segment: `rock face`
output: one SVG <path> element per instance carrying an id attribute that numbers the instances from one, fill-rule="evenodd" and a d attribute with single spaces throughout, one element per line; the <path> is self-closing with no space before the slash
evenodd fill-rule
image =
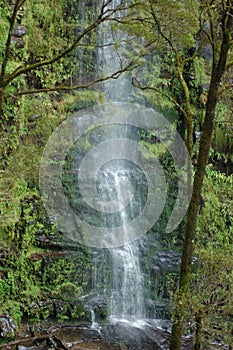
<path id="1" fill-rule="evenodd" d="M 16 330 L 16 327 L 13 320 L 11 319 L 9 315 L 0 315 L 0 336 L 4 338 L 6 337 L 14 334 Z"/>
<path id="2" fill-rule="evenodd" d="M 85 305 L 87 309 L 94 312 L 95 317 L 95 321 L 99 322 L 103 322 L 107 315 L 107 303 L 105 297 L 101 296 L 97 296 L 90 299 L 86 305 Z"/>
<path id="3" fill-rule="evenodd" d="M 159 250 L 153 258 L 153 263 L 151 267 L 153 269 L 158 271 L 162 270 L 164 272 L 177 272 L 179 271 L 180 261 L 180 254 L 177 253 L 173 251 L 165 250 Z"/>

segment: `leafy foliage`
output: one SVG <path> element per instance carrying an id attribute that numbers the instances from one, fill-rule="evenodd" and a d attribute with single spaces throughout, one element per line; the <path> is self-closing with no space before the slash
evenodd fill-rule
<path id="1" fill-rule="evenodd" d="M 1 108 L 1 152 L 3 163 L 3 167 L 1 171 L 0 190 L 1 197 L 0 204 L 1 217 L 0 234 L 0 313 L 9 313 L 18 324 L 24 315 L 35 319 L 46 318 L 53 315 L 61 317 L 71 309 L 70 304 L 71 298 L 63 302 L 68 304 L 63 313 L 61 305 L 59 313 L 51 300 L 72 296 L 71 289 L 67 281 L 71 280 L 75 281 L 73 287 L 77 300 L 82 288 L 88 283 L 88 279 L 85 275 L 89 269 L 89 256 L 80 252 L 79 257 L 65 259 L 61 257 L 53 260 L 51 264 L 46 259 L 47 250 L 38 247 L 37 236 L 53 236 L 57 229 L 49 222 L 40 199 L 38 189 L 38 180 L 40 161 L 44 147 L 53 130 L 71 113 L 80 108 L 90 105 L 100 97 L 99 93 L 89 91 L 69 94 L 59 94 L 55 93 L 44 95 L 32 94 L 18 98 L 14 94 L 23 89 L 36 89 L 42 86 L 56 85 L 71 77 L 77 64 L 75 53 L 54 64 L 18 77 L 7 88 L 8 98 L 4 99 Z M 24 8 L 18 12 L 17 24 L 26 29 L 23 48 L 12 43 L 6 73 L 9 74 L 20 66 L 31 64 L 50 57 L 63 50 L 74 36 L 77 28 L 76 7 L 67 8 L 67 1 L 55 2 L 50 2 L 49 11 L 45 11 L 48 2 L 26 1 Z M 7 1 L 1 9 L 1 23 L 4 29 L 4 34 L 1 38 L 6 39 L 12 8 Z M 73 307 L 72 317 L 78 317 L 84 311 L 77 307 Z M 5 46 L 1 45 L 0 63 L 2 63 Z M 60 270 L 59 277 L 54 278 Z"/>
<path id="2" fill-rule="evenodd" d="M 233 325 L 231 316 L 233 309 L 232 298 L 233 276 L 233 267 L 232 263 L 233 245 L 232 239 L 233 235 L 233 216 L 232 212 L 233 202 L 233 198 L 232 191 L 228 191 L 232 188 L 233 180 L 232 175 L 228 176 L 213 169 L 210 165 L 207 169 L 207 175 L 205 181 L 203 194 L 204 204 L 199 215 L 195 248 L 196 267 L 193 273 L 193 289 L 191 299 L 192 304 L 191 309 L 195 315 L 200 309 L 202 313 L 203 331 L 206 339 L 216 339 L 230 345 L 232 340 L 232 333 Z"/>

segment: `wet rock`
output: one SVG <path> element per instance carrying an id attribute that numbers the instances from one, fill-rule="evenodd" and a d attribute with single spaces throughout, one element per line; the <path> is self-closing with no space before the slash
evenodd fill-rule
<path id="1" fill-rule="evenodd" d="M 83 302 L 58 299 L 49 299 L 45 300 L 42 300 L 38 302 L 32 302 L 29 306 L 29 314 L 24 313 L 26 317 L 35 317 L 39 315 L 42 320 L 49 315 L 50 317 L 55 318 L 59 320 L 65 320 L 63 319 L 81 322 L 86 322 L 91 319 L 90 311 L 86 310 L 86 309 L 82 303 Z"/>
<path id="2" fill-rule="evenodd" d="M 176 252 L 167 250 L 162 251 L 161 249 L 161 251 L 157 251 L 156 255 L 153 258 L 153 263 L 151 266 L 151 268 L 157 271 L 163 270 L 165 272 L 174 272 L 179 271 L 180 261 L 180 254 Z"/>
<path id="3" fill-rule="evenodd" d="M 87 322 L 87 320 L 91 320 L 91 318 L 90 311 L 87 310 L 81 302 L 72 302 L 60 300 L 53 300 L 53 316 L 58 319 L 68 319 L 74 321 L 74 320 L 80 322 Z"/>
<path id="4" fill-rule="evenodd" d="M 103 324 L 98 330 L 94 329 L 89 326 L 50 326 L 41 329 L 38 335 L 33 337 L 16 340 L 4 345 L 0 345 L 0 348 L 6 350 L 55 350 L 106 350 L 169 350 L 169 343 L 171 326 L 171 322 L 151 320 L 142 324 L 137 323 L 137 326 L 130 323 L 119 321 L 114 324 Z M 182 346 L 181 350 L 191 350 L 193 347 L 193 336 L 183 337 Z M 203 345 L 203 350 L 208 350 L 229 349 L 223 344 L 209 343 Z"/>
<path id="5" fill-rule="evenodd" d="M 88 301 L 87 305 L 89 308 L 94 310 L 94 309 L 98 307 L 100 308 L 106 306 L 106 301 L 105 297 L 101 296 L 96 296 L 92 298 Z"/>
<path id="6" fill-rule="evenodd" d="M 25 40 L 24 42 L 23 36 L 27 33 L 26 28 L 20 25 L 17 25 L 15 29 L 11 32 L 11 43 L 15 44 L 16 48 L 24 48 L 25 44 Z"/>
<path id="7" fill-rule="evenodd" d="M 30 313 L 28 315 L 25 311 L 25 316 L 32 317 L 37 317 L 38 315 L 39 314 L 42 320 L 44 315 L 52 315 L 54 314 L 53 301 L 54 300 L 48 299 L 46 300 L 41 300 L 38 302 L 34 302 L 30 303 L 28 312 Z"/>
<path id="8" fill-rule="evenodd" d="M 151 298 L 145 299 L 145 301 L 146 317 L 149 319 L 161 319 L 165 320 L 170 319 L 171 315 L 171 307 L 169 299 L 160 297 L 161 298 L 153 299 Z"/>
<path id="9" fill-rule="evenodd" d="M 20 25 L 17 25 L 15 29 L 11 32 L 11 36 L 18 38 L 20 38 L 24 36 L 24 34 L 25 36 L 27 32 L 26 28 Z"/>
<path id="10" fill-rule="evenodd" d="M 0 315 L 0 336 L 3 337 L 3 338 L 14 334 L 16 330 L 16 327 L 14 322 L 10 316 L 8 315 Z"/>
<path id="11" fill-rule="evenodd" d="M 99 344 L 99 347 L 102 341 L 100 334 L 95 330 L 88 327 L 83 326 L 79 327 L 64 327 L 58 331 L 56 333 L 56 337 L 59 338 L 63 345 L 68 348 L 75 349 L 83 349 L 84 344 L 85 345 L 84 349 L 91 349 L 92 344 Z M 99 349 L 103 349 L 100 346 Z"/>
<path id="12" fill-rule="evenodd" d="M 142 328 L 136 328 L 122 322 L 118 322 L 115 326 L 112 325 L 104 326 L 102 332 L 104 336 L 108 341 L 112 345 L 117 345 L 119 349 L 145 350 L 161 350 L 165 348 L 161 347 L 153 337 L 149 337 Z"/>
<path id="13" fill-rule="evenodd" d="M 27 258 L 32 261 L 37 261 L 42 259 L 46 261 L 50 261 L 53 260 L 58 259 L 69 256 L 71 253 L 68 251 L 61 251 L 57 252 L 40 252 L 32 254 Z"/>
<path id="14" fill-rule="evenodd" d="M 49 338 L 49 343 L 56 349 L 63 350 L 68 350 L 68 349 L 59 338 L 52 336 L 54 337 Z"/>
<path id="15" fill-rule="evenodd" d="M 31 122 L 32 122 L 36 121 L 42 117 L 42 114 L 35 114 L 37 113 L 33 114 L 28 117 L 28 121 Z"/>
<path id="16" fill-rule="evenodd" d="M 37 246 L 41 247 L 39 248 L 44 248 L 54 250 L 62 250 L 64 249 L 70 251 L 74 251 L 82 253 L 86 255 L 88 254 L 88 251 L 86 247 L 81 245 L 77 245 L 77 242 L 70 240 L 62 235 L 52 235 L 54 236 L 43 235 L 39 234 L 41 235 L 37 235 L 36 240 Z"/>
<path id="17" fill-rule="evenodd" d="M 86 303 L 86 308 L 89 310 L 93 310 L 95 315 L 95 321 L 100 322 L 104 320 L 106 318 L 107 314 L 107 303 L 105 297 L 101 296 L 96 296 L 89 300 L 87 304 Z"/>
<path id="18" fill-rule="evenodd" d="M 25 44 L 25 43 L 24 39 L 17 37 L 12 37 L 11 39 L 11 43 L 15 44 L 15 47 L 19 49 L 22 48 L 24 48 Z"/>

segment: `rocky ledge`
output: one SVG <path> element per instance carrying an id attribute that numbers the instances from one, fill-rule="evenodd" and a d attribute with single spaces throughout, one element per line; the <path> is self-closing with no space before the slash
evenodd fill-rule
<path id="1" fill-rule="evenodd" d="M 170 334 L 168 330 L 157 327 L 153 324 L 135 325 L 128 324 L 124 322 L 119 321 L 114 324 L 106 324 L 101 326 L 96 325 L 68 326 L 54 324 L 49 326 L 47 325 L 32 328 L 28 326 L 23 326 L 19 329 L 17 339 L 13 341 L 7 342 L 0 344 L 0 349 L 9 350 L 85 350 L 168 350 Z M 192 350 L 192 337 L 186 337 L 183 341 L 182 350 Z M 202 349 L 207 350 L 228 349 L 219 344 L 210 344 Z"/>

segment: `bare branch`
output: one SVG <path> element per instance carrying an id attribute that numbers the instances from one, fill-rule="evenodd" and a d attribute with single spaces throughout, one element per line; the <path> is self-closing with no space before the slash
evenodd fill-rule
<path id="1" fill-rule="evenodd" d="M 19 67 L 8 76 L 2 83 L 2 85 L 4 88 L 8 86 L 10 82 L 14 80 L 16 78 L 21 75 L 29 72 L 33 70 L 36 70 L 41 67 L 46 66 L 53 63 L 58 61 L 69 53 L 74 49 L 76 48 L 78 44 L 85 35 L 100 25 L 100 23 L 104 22 L 106 20 L 110 19 L 111 16 L 120 10 L 121 10 L 121 5 L 123 4 L 120 4 L 113 9 L 107 9 L 106 11 L 106 7 L 111 1 L 110 0 L 103 4 L 100 14 L 97 16 L 96 20 L 85 29 L 83 31 L 74 41 L 70 46 L 52 58 L 38 62 L 35 63 L 28 66 L 19 68 Z"/>
<path id="2" fill-rule="evenodd" d="M 151 90 L 156 92 L 168 99 L 171 102 L 177 107 L 178 107 L 186 119 L 188 120 L 187 114 L 183 107 L 180 105 L 176 99 L 172 97 L 168 94 L 156 87 L 152 86 L 142 86 L 140 82 L 136 81 L 138 80 L 134 78 L 132 80 L 132 85 L 142 90 Z"/>
<path id="3" fill-rule="evenodd" d="M 14 28 L 15 23 L 17 14 L 20 8 L 26 0 L 17 0 L 15 3 L 12 16 L 11 17 L 10 21 L 10 25 L 7 39 L 5 49 L 4 58 L 1 69 L 0 79 L 0 83 L 2 86 L 2 82 L 3 83 L 6 71 L 6 69 L 8 62 L 10 54 L 11 40 L 11 34 Z"/>
<path id="4" fill-rule="evenodd" d="M 120 42 L 118 41 L 105 44 L 100 44 L 84 43 L 80 43 L 79 42 L 78 47 L 84 47 L 88 49 L 89 48 L 91 49 L 96 48 L 100 48 L 111 47 L 111 46 L 113 47 L 120 44 L 124 43 L 128 43 L 134 38 L 130 38 L 128 39 L 122 39 Z"/>
<path id="5" fill-rule="evenodd" d="M 183 65 L 188 62 L 193 61 L 199 54 L 203 46 L 203 45 L 202 41 L 199 46 L 195 51 L 193 55 L 183 59 L 182 64 Z"/>
<path id="6" fill-rule="evenodd" d="M 122 73 L 131 71 L 136 68 L 136 60 L 133 60 L 125 67 L 122 68 L 108 76 L 100 77 L 85 84 L 81 84 L 73 86 L 69 86 L 61 85 L 48 88 L 35 89 L 22 91 L 14 94 L 6 92 L 6 93 L 9 97 L 18 98 L 19 96 L 33 94 L 49 92 L 60 91 L 69 91 L 87 88 L 92 86 L 100 82 L 102 82 L 111 79 L 117 79 Z"/>
<path id="7" fill-rule="evenodd" d="M 216 54 L 216 38 L 214 26 L 214 18 L 213 20 L 214 12 L 212 8 L 211 10 L 211 7 L 206 0 L 207 13 L 208 13 L 210 28 L 210 34 L 207 34 L 207 32 L 205 32 L 207 36 L 212 47 L 213 57 L 213 63 L 215 66 L 217 61 Z"/>
<path id="8" fill-rule="evenodd" d="M 114 17 L 116 18 L 112 18 L 111 21 L 116 22 L 119 24 L 127 24 L 128 26 L 131 25 L 136 25 L 134 24 L 140 22 L 140 23 L 145 25 L 146 23 L 148 24 L 152 24 L 151 18 L 147 17 L 139 18 L 135 18 L 137 17 L 130 18 L 130 22 L 129 23 L 129 18 L 127 17 L 124 18 L 126 19 L 122 19 L 121 17 Z"/>
<path id="9" fill-rule="evenodd" d="M 203 29 L 203 33 L 206 35 L 208 40 L 212 47 L 213 47 L 213 41 L 210 35 L 207 31 Z"/>
<path id="10" fill-rule="evenodd" d="M 152 1 L 150 0 L 149 0 L 151 11 L 152 16 L 157 26 L 159 32 L 161 36 L 169 45 L 172 49 L 175 54 L 177 59 L 179 58 L 178 53 L 172 42 L 163 32 L 160 24 L 158 18 L 157 18 L 154 10 Z"/>

